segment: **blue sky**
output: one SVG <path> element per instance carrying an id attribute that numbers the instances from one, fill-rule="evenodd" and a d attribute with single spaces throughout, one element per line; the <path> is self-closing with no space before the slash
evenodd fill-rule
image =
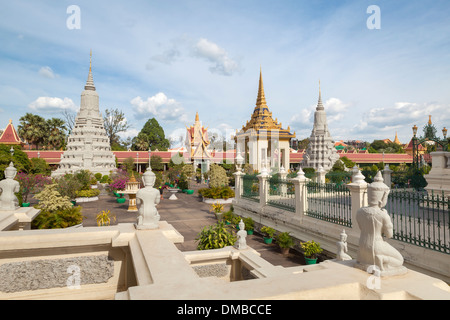
<path id="1" fill-rule="evenodd" d="M 323 99 L 331 133 L 335 140 L 348 139 L 372 141 L 376 139 L 394 138 L 396 131 L 404 144 L 411 138 L 413 125 L 423 128 L 430 113 L 439 134 L 444 126 L 450 125 L 450 1 L 319 1 L 215 0 L 127 1 L 43 1 L 17 0 L 1 2 L 0 8 L 0 128 L 5 127 L 11 118 L 17 127 L 21 116 L 28 112 L 36 113 L 46 118 L 60 117 L 63 109 L 77 111 L 89 68 L 89 51 L 93 50 L 93 77 L 100 99 L 100 109 L 118 108 L 123 111 L 132 127 L 126 135 L 135 136 L 149 118 L 154 117 L 160 122 L 168 136 L 185 136 L 185 126 L 193 123 L 197 110 L 203 123 L 212 132 L 228 136 L 250 119 L 256 101 L 260 66 L 262 70 L 267 103 L 273 114 L 285 127 L 290 126 L 299 139 L 307 138 L 311 132 L 320 78 Z M 367 26 L 369 5 L 378 5 L 381 13 L 381 29 L 370 30 Z M 67 29 L 67 9 L 71 4 L 80 7 L 80 29 Z"/>

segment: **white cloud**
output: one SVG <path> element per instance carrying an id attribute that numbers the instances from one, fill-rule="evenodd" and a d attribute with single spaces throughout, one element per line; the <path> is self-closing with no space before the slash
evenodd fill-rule
<path id="1" fill-rule="evenodd" d="M 69 98 L 65 98 L 63 99 L 55 97 L 38 97 L 35 101 L 31 102 L 28 106 L 31 110 L 38 112 L 49 113 L 57 113 L 61 112 L 65 110 L 74 111 L 78 111 L 79 107 Z"/>
<path id="2" fill-rule="evenodd" d="M 53 79 L 57 76 L 49 66 L 45 66 L 40 68 L 39 73 L 40 75 L 46 78 Z"/>
<path id="3" fill-rule="evenodd" d="M 153 96 L 146 99 L 145 101 L 139 96 L 131 100 L 131 104 L 136 107 L 135 114 L 137 118 L 148 117 L 158 117 L 158 120 L 187 122 L 187 116 L 183 107 L 174 99 L 169 99 L 164 93 L 160 92 Z"/>
<path id="4" fill-rule="evenodd" d="M 172 47 L 172 48 L 165 50 L 162 54 L 154 55 L 152 58 L 153 61 L 159 62 L 165 64 L 170 65 L 174 62 L 175 62 L 178 57 L 180 57 L 181 53 L 180 52 L 176 47 Z"/>
<path id="5" fill-rule="evenodd" d="M 140 131 L 136 129 L 128 129 L 127 131 L 123 132 L 119 132 L 118 135 L 119 135 L 121 139 L 133 138 L 137 136 L 138 135 Z"/>
<path id="6" fill-rule="evenodd" d="M 214 64 L 208 69 L 213 73 L 215 73 L 227 76 L 231 76 L 232 74 L 241 70 L 239 63 L 229 57 L 227 52 L 216 44 L 206 39 L 202 38 L 195 45 L 193 49 L 193 55 L 206 60 Z"/>

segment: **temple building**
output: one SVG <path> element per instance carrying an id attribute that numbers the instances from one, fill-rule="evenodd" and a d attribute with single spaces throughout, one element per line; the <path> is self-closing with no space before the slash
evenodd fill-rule
<path id="1" fill-rule="evenodd" d="M 99 97 L 94 84 L 92 73 L 92 53 L 91 51 L 90 67 L 87 81 L 84 90 L 81 95 L 80 111 L 76 116 L 74 128 L 69 136 L 66 151 L 62 154 L 60 163 L 58 169 L 52 173 L 52 176 L 58 176 L 82 170 L 88 170 L 94 173 L 108 174 L 116 168 L 115 157 L 110 147 L 110 142 L 105 130 L 102 117 L 99 110 Z"/>
<path id="2" fill-rule="evenodd" d="M 288 169 L 290 164 L 290 140 L 295 138 L 295 133 L 290 133 L 290 128 L 283 129 L 282 124 L 272 118 L 272 113 L 267 105 L 264 90 L 262 72 L 260 71 L 259 87 L 256 105 L 250 120 L 242 128 L 239 132 L 236 132 L 235 138 L 237 145 L 237 152 L 245 159 L 245 163 L 249 163 L 253 168 L 259 172 L 264 168 L 270 171 L 276 171 L 283 167 Z"/>
<path id="3" fill-rule="evenodd" d="M 310 142 L 302 161 L 301 166 L 304 168 L 313 168 L 317 170 L 321 167 L 326 171 L 330 171 L 334 164 L 340 157 L 337 153 L 334 143 L 328 128 L 326 114 L 322 101 L 320 86 L 320 81 L 319 83 L 319 97 L 318 102 L 314 116 L 314 126 L 309 140 Z"/>
<path id="4" fill-rule="evenodd" d="M 202 123 L 200 122 L 198 113 L 197 111 L 194 126 L 186 127 L 187 131 L 186 138 L 186 148 L 189 153 L 190 157 L 195 168 L 200 166 L 203 172 L 207 172 L 211 163 L 213 158 L 211 154 L 207 148 L 210 144 L 210 141 L 208 137 L 208 133 L 206 128 L 202 126 Z"/>
<path id="5" fill-rule="evenodd" d="M 17 132 L 13 124 L 12 125 L 12 120 L 10 119 L 8 124 L 4 131 L 1 133 L 0 138 L 0 144 L 11 145 L 17 145 L 22 146 L 25 144 L 20 137 Z"/>

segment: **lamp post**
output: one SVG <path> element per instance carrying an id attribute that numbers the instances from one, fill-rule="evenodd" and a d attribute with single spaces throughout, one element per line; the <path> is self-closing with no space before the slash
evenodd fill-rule
<path id="1" fill-rule="evenodd" d="M 137 152 L 137 172 L 139 172 L 139 152 Z"/>

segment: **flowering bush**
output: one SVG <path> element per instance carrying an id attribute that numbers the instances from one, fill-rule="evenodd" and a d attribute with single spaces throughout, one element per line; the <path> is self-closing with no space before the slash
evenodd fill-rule
<path id="1" fill-rule="evenodd" d="M 28 174 L 23 172 L 19 172 L 15 179 L 19 182 L 20 186 L 20 191 L 23 198 L 23 202 L 27 202 L 27 199 L 30 193 L 38 193 L 43 190 L 44 187 L 52 183 L 50 177 L 39 174 Z"/>
<path id="2" fill-rule="evenodd" d="M 114 180 L 112 184 L 109 185 L 110 189 L 115 190 L 124 190 L 126 186 L 128 179 L 124 178 L 119 178 L 115 180 Z"/>

